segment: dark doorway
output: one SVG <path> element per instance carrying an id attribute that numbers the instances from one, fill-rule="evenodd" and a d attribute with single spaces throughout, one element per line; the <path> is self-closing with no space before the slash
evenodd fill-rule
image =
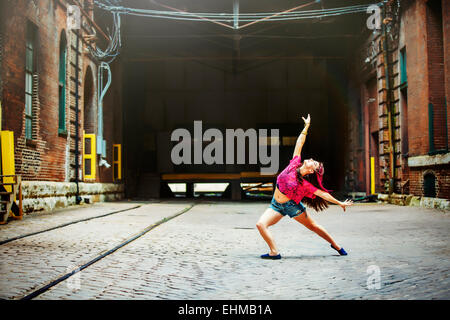
<path id="1" fill-rule="evenodd" d="M 232 174 L 247 171 L 259 171 L 260 166 L 235 164 L 188 164 L 174 165 L 171 161 L 170 152 L 176 143 L 171 141 L 171 134 L 175 129 L 184 128 L 191 132 L 194 121 L 202 120 L 204 129 L 216 128 L 223 132 L 227 129 L 280 129 L 280 141 L 290 141 L 299 135 L 303 127 L 301 116 L 311 115 L 313 121 L 301 156 L 319 160 L 325 164 L 324 186 L 339 192 L 344 189 L 345 163 L 347 151 L 348 95 L 349 71 L 354 63 L 354 54 L 361 41 L 361 28 L 366 28 L 367 14 L 363 14 L 338 17 L 288 22 L 258 23 L 241 30 L 229 30 L 216 24 L 147 18 L 134 16 L 123 18 L 124 36 L 127 41 L 122 53 L 124 64 L 124 142 L 128 149 L 124 154 L 125 175 L 128 197 L 138 195 L 143 175 L 152 181 L 166 173 L 186 174 L 223 173 Z M 193 12 L 227 12 L 233 9 L 231 1 L 211 1 L 202 0 L 188 2 L 170 1 L 170 6 Z M 283 1 L 251 1 L 241 3 L 241 12 L 260 12 L 283 11 L 299 4 Z M 294 146 L 280 144 L 279 172 L 289 163 Z M 149 1 L 141 4 L 147 9 L 162 10 L 155 2 Z M 342 1 L 328 1 L 327 6 L 342 6 Z M 125 5 L 136 6 L 136 1 L 122 1 Z M 314 9 L 321 9 L 320 4 L 315 4 Z"/>
<path id="2" fill-rule="evenodd" d="M 423 189 L 424 187 L 424 196 L 426 197 L 430 197 L 435 198 L 436 196 L 436 178 L 434 174 L 432 173 L 426 173 L 424 176 Z"/>

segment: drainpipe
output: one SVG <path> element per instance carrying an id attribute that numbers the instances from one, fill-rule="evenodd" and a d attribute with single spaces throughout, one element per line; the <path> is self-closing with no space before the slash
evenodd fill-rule
<path id="1" fill-rule="evenodd" d="M 383 7 L 383 52 L 385 72 L 386 84 L 386 93 L 387 91 L 386 100 L 386 104 L 388 116 L 388 131 L 389 147 L 388 145 L 389 153 L 390 164 L 389 187 L 389 194 L 392 194 L 394 190 L 395 172 L 395 167 L 394 169 L 395 162 L 394 158 L 393 127 L 392 102 L 391 96 L 392 96 L 390 79 L 389 60 L 389 56 L 388 49 L 389 51 L 387 36 L 388 36 L 386 23 L 385 25 L 384 20 L 386 17 L 386 3 Z"/>
<path id="2" fill-rule="evenodd" d="M 104 158 L 106 157 L 106 142 L 103 138 L 103 101 L 104 97 L 110 86 L 112 79 L 111 74 L 111 70 L 107 62 L 101 62 L 98 68 L 98 120 L 97 149 L 97 153 L 101 156 L 99 164 L 104 165 L 107 167 L 109 166 Z M 103 87 L 104 82 L 103 75 L 104 70 L 106 70 L 108 74 L 108 78 L 105 86 Z"/>
<path id="3" fill-rule="evenodd" d="M 75 163 L 75 167 L 76 197 L 76 204 L 80 204 L 81 200 L 79 193 L 79 31 L 75 29 L 76 41 L 76 50 L 75 57 L 76 55 L 75 68 L 75 83 L 76 81 L 75 90 L 75 123 Z"/>

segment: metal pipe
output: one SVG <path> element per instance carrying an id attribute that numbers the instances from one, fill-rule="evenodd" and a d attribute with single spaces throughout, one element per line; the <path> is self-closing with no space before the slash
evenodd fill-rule
<path id="1" fill-rule="evenodd" d="M 106 156 L 103 152 L 103 145 L 104 147 L 103 138 L 103 101 L 104 97 L 110 86 L 112 80 L 111 71 L 109 66 L 107 62 L 102 62 L 98 68 L 98 87 L 97 85 L 98 93 L 98 123 L 97 146 L 98 146 L 97 150 L 97 154 L 100 154 L 105 157 Z M 104 88 L 103 86 L 104 82 L 103 81 L 103 71 L 106 70 L 108 74 L 108 79 Z"/>

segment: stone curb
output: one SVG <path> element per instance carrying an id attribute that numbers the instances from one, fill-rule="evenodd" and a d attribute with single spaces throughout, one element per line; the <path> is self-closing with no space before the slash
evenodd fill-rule
<path id="1" fill-rule="evenodd" d="M 30 181 L 23 181 L 22 184 L 23 209 L 24 213 L 28 213 L 36 211 L 50 211 L 54 209 L 66 207 L 75 204 L 76 186 L 75 182 Z M 124 185 L 111 183 L 87 183 L 79 182 L 79 193 L 82 198 L 90 203 L 99 202 L 122 200 L 124 196 Z"/>
<path id="2" fill-rule="evenodd" d="M 446 199 L 425 197 L 415 196 L 414 195 L 396 194 L 394 193 L 390 195 L 388 194 L 378 194 L 378 200 L 392 204 L 404 206 L 413 206 L 418 207 L 438 209 L 445 210 L 450 210 L 450 201 Z"/>

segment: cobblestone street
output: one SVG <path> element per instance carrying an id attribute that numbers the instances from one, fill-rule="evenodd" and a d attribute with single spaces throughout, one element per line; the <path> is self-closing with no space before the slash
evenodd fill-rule
<path id="1" fill-rule="evenodd" d="M 295 221 L 285 217 L 272 230 L 283 258 L 276 261 L 260 260 L 259 255 L 268 251 L 254 224 L 267 206 L 267 202 L 173 201 L 103 203 L 61 210 L 50 214 L 35 214 L 1 227 L 0 241 L 74 221 L 99 216 L 118 210 L 131 209 L 8 242 L 1 245 L 1 264 L 0 297 L 4 299 L 19 299 L 77 268 L 162 219 L 171 217 L 185 209 L 186 212 L 162 224 L 121 248 L 40 294 L 37 299 L 228 299 L 450 299 L 450 251 L 449 241 L 450 221 L 446 211 L 378 204 L 356 204 L 345 213 L 337 206 L 332 205 L 327 211 L 320 214 L 310 211 L 314 219 L 323 226 L 350 255 L 341 257 L 322 239 Z"/>

